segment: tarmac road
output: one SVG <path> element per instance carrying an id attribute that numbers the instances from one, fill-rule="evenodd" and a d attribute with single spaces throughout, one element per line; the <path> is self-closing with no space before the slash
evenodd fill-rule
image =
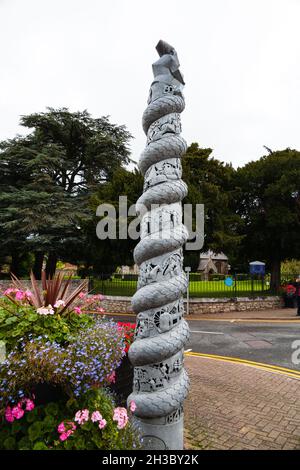
<path id="1" fill-rule="evenodd" d="M 239 358 L 247 360 L 270 364 L 300 371 L 300 364 L 293 363 L 292 358 L 293 352 L 300 363 L 300 322 L 277 322 L 268 321 L 264 322 L 246 321 L 240 322 L 233 320 L 226 321 L 192 320 L 186 318 L 189 324 L 191 332 L 191 338 L 185 349 L 190 349 L 194 352 Z M 135 320 L 134 316 L 123 316 L 113 315 L 116 320 L 134 322 Z M 292 346 L 295 341 L 298 341 L 298 345 Z"/>

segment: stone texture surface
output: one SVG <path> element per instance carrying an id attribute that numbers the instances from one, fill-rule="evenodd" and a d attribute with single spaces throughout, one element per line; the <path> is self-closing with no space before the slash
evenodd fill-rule
<path id="1" fill-rule="evenodd" d="M 219 313 L 242 312 L 248 311 L 273 310 L 282 306 L 282 301 L 280 297 L 274 296 L 276 297 L 270 297 L 263 299 L 239 299 L 233 302 L 230 298 L 223 301 L 219 299 L 190 299 L 189 312 L 191 316 L 200 314 L 203 315 L 207 315 Z M 106 296 L 106 298 L 102 304 L 103 308 L 109 313 L 133 313 L 130 297 L 118 297 Z"/>
<path id="2" fill-rule="evenodd" d="M 7 288 L 12 286 L 12 284 L 10 280 L 0 280 L 0 296 Z M 77 288 L 80 283 L 84 281 L 84 279 L 73 279 L 72 281 L 71 279 L 70 288 L 71 290 Z M 31 285 L 31 281 L 29 280 L 22 280 L 22 283 L 27 287 L 30 289 Z M 88 280 L 85 281 L 88 283 Z"/>
<path id="3" fill-rule="evenodd" d="M 182 248 L 188 238 L 188 232 L 182 222 L 182 199 L 187 195 L 187 186 L 182 180 L 181 158 L 186 150 L 186 143 L 181 136 L 181 126 L 180 115 L 185 105 L 182 92 L 184 81 L 179 69 L 179 62 L 175 49 L 164 41 L 159 41 L 156 48 L 160 58 L 152 65 L 154 78 L 150 90 L 147 107 L 143 115 L 143 128 L 147 138 L 146 146 L 139 160 L 139 167 L 144 177 L 143 193 L 136 203 L 136 210 L 141 218 L 140 224 L 141 230 L 140 240 L 134 251 L 134 261 L 139 267 L 139 273 L 137 289 L 131 300 L 132 308 L 137 315 L 135 339 L 128 352 L 129 359 L 134 366 L 133 392 L 128 398 L 128 403 L 132 400 L 136 402 L 135 421 L 140 428 L 143 439 L 143 449 L 181 449 L 183 445 L 183 402 L 188 393 L 189 380 L 185 371 L 183 355 L 185 345 L 189 338 L 189 328 L 183 317 L 184 310 L 182 298 L 187 288 L 187 278 L 183 269 L 183 253 Z"/>
<path id="4" fill-rule="evenodd" d="M 300 449 L 300 380 L 239 364 L 233 364 L 206 358 L 188 357 L 184 361 L 191 381 L 190 393 L 185 405 L 185 449 L 248 449 L 252 450 L 273 449 Z"/>

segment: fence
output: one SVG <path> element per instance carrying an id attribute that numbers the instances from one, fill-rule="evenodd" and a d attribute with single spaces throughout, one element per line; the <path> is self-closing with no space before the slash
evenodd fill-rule
<path id="1" fill-rule="evenodd" d="M 212 275 L 209 280 L 203 279 L 203 275 L 196 273 L 190 273 L 189 280 L 189 294 L 190 298 L 203 297 L 231 297 L 256 296 L 276 294 L 276 292 L 271 292 L 270 287 L 270 274 L 263 277 L 255 276 L 248 274 L 233 274 L 229 276 L 221 275 Z M 133 274 L 118 274 L 108 275 L 102 274 L 101 276 L 90 278 L 89 283 L 90 290 L 95 293 L 101 293 L 105 295 L 120 296 L 131 296 L 136 292 L 138 276 Z M 286 275 L 282 277 L 282 282 L 286 282 L 295 277 Z M 225 280 L 232 277 L 232 285 L 230 286 L 225 284 Z"/>

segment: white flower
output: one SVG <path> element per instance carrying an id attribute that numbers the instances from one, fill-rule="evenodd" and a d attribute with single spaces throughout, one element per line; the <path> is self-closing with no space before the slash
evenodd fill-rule
<path id="1" fill-rule="evenodd" d="M 63 308 L 65 305 L 65 304 L 64 300 L 57 300 L 55 304 L 54 305 L 55 308 L 58 308 L 62 306 Z"/>
<path id="2" fill-rule="evenodd" d="M 47 308 L 48 309 L 48 313 L 50 314 L 54 314 L 54 310 L 52 306 L 52 305 L 49 304 Z"/>
<path id="3" fill-rule="evenodd" d="M 48 315 L 49 313 L 48 309 L 45 307 L 41 307 L 37 309 L 37 313 L 41 314 L 42 315 Z"/>
<path id="4" fill-rule="evenodd" d="M 48 307 L 41 307 L 37 309 L 37 313 L 39 313 L 41 315 L 45 315 L 54 314 L 54 312 L 53 308 L 49 303 Z"/>

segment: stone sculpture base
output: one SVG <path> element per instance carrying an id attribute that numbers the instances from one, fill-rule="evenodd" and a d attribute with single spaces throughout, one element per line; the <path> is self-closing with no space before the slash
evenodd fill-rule
<path id="1" fill-rule="evenodd" d="M 145 450 L 174 450 L 183 449 L 183 412 L 179 419 L 175 422 L 162 426 L 162 418 L 154 419 L 142 419 L 135 417 L 134 419 L 133 426 L 137 429 L 143 429 L 143 435 L 142 448 Z"/>

